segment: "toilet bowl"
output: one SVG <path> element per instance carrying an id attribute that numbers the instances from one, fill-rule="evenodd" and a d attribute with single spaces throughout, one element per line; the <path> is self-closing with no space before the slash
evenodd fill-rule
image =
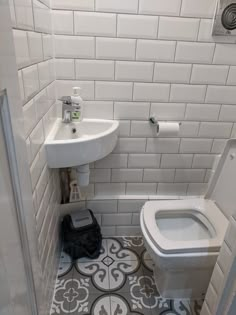
<path id="1" fill-rule="evenodd" d="M 166 298 L 197 299 L 202 298 L 206 292 L 214 266 L 224 239 L 230 216 L 235 212 L 236 204 L 236 195 L 235 191 L 236 183 L 236 139 L 231 139 L 227 143 L 216 170 L 209 184 L 208 190 L 205 197 L 201 198 L 176 200 L 154 201 L 146 202 L 141 211 L 140 218 L 141 229 L 146 248 L 154 263 L 154 276 L 157 288 L 162 297 Z"/>
<path id="2" fill-rule="evenodd" d="M 155 280 L 159 293 L 166 298 L 201 298 L 206 291 L 227 227 L 228 221 L 224 215 L 211 200 L 198 199 L 163 201 L 151 201 L 146 203 L 142 209 L 140 218 L 141 224 L 141 228 L 146 247 L 154 263 L 154 274 Z"/>

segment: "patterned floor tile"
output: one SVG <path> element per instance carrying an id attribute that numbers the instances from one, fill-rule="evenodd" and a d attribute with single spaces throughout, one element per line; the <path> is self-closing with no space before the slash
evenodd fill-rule
<path id="1" fill-rule="evenodd" d="M 127 309 L 128 309 L 127 313 L 124 312 L 124 314 L 138 314 L 152 315 L 151 312 L 151 310 L 148 302 L 148 298 L 141 292 L 136 291 L 124 292 L 120 291 L 122 292 L 116 293 L 113 295 L 117 297 L 121 300 L 123 300 L 123 302 L 127 304 Z"/>
<path id="2" fill-rule="evenodd" d="M 116 240 L 117 240 L 121 243 L 123 248 L 128 249 L 129 249 L 137 254 L 138 257 L 141 257 L 142 254 L 145 250 L 144 243 L 142 237 L 136 236 L 138 237 L 117 237 Z"/>
<path id="3" fill-rule="evenodd" d="M 114 262 L 109 268 L 109 276 L 110 290 L 112 291 L 116 291 L 129 292 L 131 284 L 136 283 L 137 283 L 138 279 L 143 276 L 143 273 L 141 265 L 139 261 L 137 260 L 133 260 L 135 261 L 124 261 Z"/>
<path id="4" fill-rule="evenodd" d="M 81 277 L 80 279 L 74 278 L 70 284 L 71 285 L 70 290 L 70 301 L 69 306 L 70 314 L 88 314 L 89 308 L 89 304 L 93 303 L 92 302 L 91 298 L 92 296 L 89 291 L 90 287 L 90 278 L 85 278 Z"/>
<path id="5" fill-rule="evenodd" d="M 136 301 L 137 304 L 141 303 L 143 305 L 147 308 L 148 308 L 152 309 L 158 305 L 159 294 L 156 294 L 156 289 L 155 284 L 152 279 L 152 278 L 145 276 L 143 276 L 138 279 L 137 283 L 136 283 L 130 287 L 130 294 L 132 297 L 132 301 Z"/>
<path id="6" fill-rule="evenodd" d="M 114 291 L 118 290 L 122 288 L 128 292 L 129 292 L 128 276 L 137 277 L 142 275 L 141 261 L 136 252 L 131 250 L 130 248 L 124 248 L 119 240 L 108 238 L 110 239 L 106 239 L 107 247 L 107 253 L 106 251 L 102 253 L 97 261 L 92 260 L 85 262 L 81 262 L 81 260 L 78 260 L 75 265 L 77 272 L 77 277 L 78 279 L 81 275 L 84 276 L 90 277 L 93 284 L 96 289 L 102 292 L 107 292 Z M 91 293 L 95 293 L 92 290 Z"/>
<path id="7" fill-rule="evenodd" d="M 152 291 L 152 296 L 160 297 L 160 295 L 157 289 L 155 282 L 154 276 L 153 274 L 154 264 L 147 252 L 145 251 L 142 256 L 141 258 L 142 262 L 142 267 L 143 273 L 145 277 L 146 282 L 146 286 L 151 288 L 150 291 L 151 293 Z"/>
<path id="8" fill-rule="evenodd" d="M 143 265 L 147 268 L 153 271 L 154 267 L 154 263 L 152 259 L 146 250 L 144 250 L 140 258 L 142 262 Z"/>
<path id="9" fill-rule="evenodd" d="M 84 306 L 80 307 L 75 306 L 75 308 L 70 310 L 70 315 L 79 315 L 77 314 L 83 315 L 87 314 L 94 315 L 147 315 L 152 315 L 150 309 L 142 306 L 140 307 L 132 304 L 127 296 L 123 296 L 120 294 L 105 294 L 101 295 L 91 295 L 88 300 L 84 304 Z"/>
<path id="10" fill-rule="evenodd" d="M 90 261 L 92 262 L 83 263 L 79 263 L 75 264 L 75 269 L 74 278 L 76 279 L 85 278 L 89 278 L 90 280 L 90 294 L 94 294 L 100 291 L 100 293 L 104 292 L 108 292 L 110 291 L 109 280 L 109 267 L 108 267 L 102 262 L 94 261 Z"/>
<path id="11" fill-rule="evenodd" d="M 90 313 L 88 314 L 95 315 L 111 315 L 111 305 L 110 296 L 109 294 L 105 294 L 105 295 L 98 296 L 94 296 L 93 299 L 92 306 L 91 304 Z"/>
<path id="12" fill-rule="evenodd" d="M 58 263 L 62 264 L 67 263 L 71 263 L 72 261 L 71 257 L 66 253 L 62 250 L 60 257 L 60 262 Z"/>
<path id="13" fill-rule="evenodd" d="M 55 286 L 54 295 L 51 311 L 51 315 L 77 315 L 160 315 L 200 315 L 201 306 L 203 301 L 174 300 L 170 300 L 162 298 L 157 291 L 153 275 L 153 263 L 150 257 L 146 251 L 141 237 L 115 237 L 103 239 L 101 252 L 98 258 L 94 259 L 82 258 L 73 263 L 69 256 L 63 251 L 61 255 L 57 281 Z"/>
<path id="14" fill-rule="evenodd" d="M 56 283 L 55 293 L 52 305 L 51 306 L 51 310 L 50 315 L 62 315 L 69 314 L 70 312 L 70 301 L 69 303 L 67 296 L 69 288 L 68 290 L 67 287 L 68 283 L 66 280 L 63 286 L 63 283 L 60 284 Z"/>
<path id="15" fill-rule="evenodd" d="M 128 315 L 151 315 L 151 311 L 148 305 L 146 305 L 140 300 L 134 299 L 131 294 L 120 293 L 118 294 L 112 294 L 111 297 L 111 315 L 121 314 Z"/>
<path id="16" fill-rule="evenodd" d="M 172 309 L 171 305 L 171 301 L 170 300 L 158 297 L 157 298 L 152 300 L 152 302 L 150 302 L 151 314 L 154 315 L 169 314 L 173 315 L 175 314 L 169 313 Z"/>
<path id="17" fill-rule="evenodd" d="M 161 314 L 170 315 L 191 315 L 191 310 L 188 301 L 183 300 L 170 300 L 162 298 L 159 298 L 156 306 L 152 308 L 152 315 L 163 315 Z"/>
<path id="18" fill-rule="evenodd" d="M 143 270 L 144 275 L 153 277 L 154 264 L 152 260 L 147 260 L 142 258 L 141 263 Z"/>
<path id="19" fill-rule="evenodd" d="M 137 260 L 139 259 L 139 255 L 138 251 L 134 250 L 138 248 L 138 246 L 135 247 L 130 245 L 131 246 L 124 246 L 124 239 L 122 238 L 115 238 L 117 239 L 112 238 L 108 238 L 107 241 L 107 253 L 109 257 L 115 261 L 124 261 Z"/>
<path id="20" fill-rule="evenodd" d="M 64 262 L 60 261 L 58 269 L 58 275 L 56 276 L 61 277 L 62 277 L 69 273 L 72 269 L 73 268 L 73 264 L 72 261 Z"/>
<path id="21" fill-rule="evenodd" d="M 93 315 L 110 315 L 110 307 L 111 309 L 110 302 L 110 296 L 105 294 L 94 294 L 96 295 L 92 295 L 77 297 L 75 299 L 70 305 L 70 315 L 79 315 L 77 314 L 84 315 L 88 314 Z"/>
<path id="22" fill-rule="evenodd" d="M 118 292 L 130 292 L 130 288 L 133 284 L 137 283 L 139 278 L 143 276 L 143 274 L 140 256 L 144 249 L 142 240 L 139 236 L 134 238 L 126 237 L 114 239 L 107 239 L 108 250 L 108 254 L 112 261 L 109 267 L 109 274 L 110 290 Z"/>
<path id="23" fill-rule="evenodd" d="M 59 269 L 54 290 L 54 296 L 51 308 L 51 315 L 60 315 L 69 314 L 70 310 L 70 305 L 71 293 L 72 293 L 70 289 L 71 289 L 73 278 L 73 270 L 70 266 L 68 269 L 69 264 L 65 263 L 64 264 L 64 268 L 62 263 L 59 265 L 61 266 L 61 270 Z"/>

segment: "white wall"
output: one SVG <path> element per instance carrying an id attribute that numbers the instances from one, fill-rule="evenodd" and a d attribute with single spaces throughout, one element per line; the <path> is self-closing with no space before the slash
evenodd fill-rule
<path id="1" fill-rule="evenodd" d="M 201 315 L 228 315 L 235 314 L 236 292 L 236 241 L 235 243 L 236 235 L 236 216 L 231 217 L 231 218 L 227 233 L 214 269 L 205 300 L 201 313 Z"/>
<path id="2" fill-rule="evenodd" d="M 49 6 L 49 1 L 25 0 L 20 1 L 12 0 L 9 3 L 11 12 L 12 28 L 15 47 L 15 54 L 18 71 L 18 79 L 20 90 L 20 96 L 21 116 L 18 118 L 24 121 L 24 130 L 21 130 L 24 140 L 27 163 L 27 174 L 31 179 L 30 197 L 33 202 L 31 209 L 34 219 L 34 225 L 36 236 L 37 246 L 36 250 L 41 272 L 37 275 L 40 286 L 39 290 L 43 297 L 38 302 L 41 314 L 46 314 L 50 303 L 57 266 L 58 232 L 58 197 L 60 190 L 57 175 L 57 173 L 47 168 L 43 144 L 44 140 L 51 128 L 56 117 L 56 113 L 55 96 L 53 51 L 51 14 L 51 10 Z"/>
<path id="3" fill-rule="evenodd" d="M 234 135 L 236 115 L 235 105 L 236 93 L 236 46 L 233 39 L 217 39 L 211 37 L 211 23 L 216 0 L 79 0 L 52 0 L 54 32 L 56 83 L 58 96 L 70 94 L 73 86 L 78 85 L 83 88 L 82 95 L 86 101 L 85 117 L 95 118 L 118 119 L 121 125 L 119 142 L 114 152 L 108 157 L 91 165 L 92 173 L 89 192 L 96 195 L 173 195 L 199 194 L 204 193 L 215 155 L 221 153 L 226 140 Z M 11 13 L 20 87 L 24 118 L 24 132 L 31 175 L 32 192 L 37 230 L 38 247 L 43 273 L 43 288 L 46 296 L 51 279 L 54 259 L 52 253 L 55 249 L 54 243 L 56 236 L 55 192 L 58 186 L 54 189 L 55 178 L 46 167 L 44 151 L 42 144 L 49 131 L 56 116 L 53 64 L 53 43 L 51 23 L 51 13 L 49 1 L 10 0 Z M 109 201 L 88 201 L 86 205 L 94 209 L 97 217 L 103 225 L 104 232 L 108 234 L 134 234 L 138 232 L 138 209 L 143 201 L 115 200 Z M 155 112 L 160 120 L 182 121 L 180 136 L 175 138 L 155 138 L 148 122 L 149 115 Z M 214 310 L 221 287 L 216 287 L 213 291 L 215 275 L 219 277 L 220 261 L 216 266 L 203 311 L 214 314 Z M 111 213 L 116 213 L 116 229 L 111 226 L 115 216 L 109 217 Z M 221 250 L 229 250 L 226 240 Z"/>
<path id="4" fill-rule="evenodd" d="M 28 315 L 32 314 L 30 306 L 30 297 L 28 291 L 26 271 L 24 263 L 27 259 L 22 250 L 22 245 L 19 233 L 19 221 L 16 214 L 19 213 L 19 203 L 16 210 L 16 196 L 13 194 L 12 185 L 16 184 L 15 178 L 12 180 L 9 168 L 9 162 L 6 150 L 6 141 L 9 146 L 9 137 L 17 153 L 17 162 L 20 167 L 19 173 L 21 184 L 24 183 L 20 190 L 24 194 L 22 200 L 24 207 L 24 212 L 26 215 L 25 222 L 29 223 L 30 219 L 30 203 L 29 198 L 30 194 L 29 183 L 29 177 L 24 173 L 27 169 L 24 157 L 24 141 L 21 131 L 23 125 L 19 118 L 21 107 L 19 103 L 19 93 L 15 57 L 13 53 L 14 49 L 10 21 L 10 13 L 7 1 L 0 1 L 0 91 L 1 95 L 0 100 L 0 175 L 0 207 L 1 211 L 0 230 L 0 311 L 1 315 L 15 314 L 20 315 Z M 35 260 L 35 238 L 31 227 L 27 223 L 29 239 L 29 245 L 31 252 L 32 268 L 37 278 L 37 263 Z M 3 112 L 6 113 L 7 106 L 11 114 L 11 123 L 14 127 L 12 139 L 12 133 L 4 134 L 3 129 L 3 122 L 5 127 L 10 127 L 5 119 Z M 35 285 L 37 290 L 38 284 L 36 280 Z M 4 94 L 4 105 L 2 103 Z M 13 166 L 11 162 L 11 171 Z M 27 276 L 29 272 L 27 269 Z"/>
<path id="5" fill-rule="evenodd" d="M 78 85 L 83 89 L 82 93 L 85 100 L 85 117 L 115 119 L 121 120 L 120 137 L 116 148 L 110 156 L 92 165 L 90 192 L 99 195 L 120 195 L 127 194 L 164 195 L 168 194 L 191 195 L 204 193 L 215 155 L 221 153 L 225 143 L 235 132 L 236 110 L 235 104 L 236 94 L 236 46 L 233 39 L 216 39 L 211 37 L 211 26 L 216 0 L 125 0 L 92 0 L 88 1 L 78 0 L 52 0 L 57 88 L 58 96 L 70 94 L 73 86 Z M 179 138 L 156 138 L 148 121 L 150 113 L 156 113 L 159 120 L 182 121 Z"/>

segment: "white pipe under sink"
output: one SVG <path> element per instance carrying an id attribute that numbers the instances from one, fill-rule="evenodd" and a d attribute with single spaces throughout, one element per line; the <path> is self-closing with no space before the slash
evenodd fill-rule
<path id="1" fill-rule="evenodd" d="M 85 164 L 80 166 L 75 167 L 76 175 L 77 182 L 78 186 L 87 186 L 89 185 L 89 181 L 90 171 L 89 164 Z"/>

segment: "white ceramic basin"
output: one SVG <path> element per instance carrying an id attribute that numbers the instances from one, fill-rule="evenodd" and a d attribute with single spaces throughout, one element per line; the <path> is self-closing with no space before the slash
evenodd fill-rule
<path id="1" fill-rule="evenodd" d="M 46 153 L 48 166 L 51 168 L 59 168 L 79 166 L 93 162 L 102 158 L 112 152 L 117 142 L 118 136 L 119 122 L 111 120 L 85 119 L 81 122 L 74 122 L 67 124 L 62 122 L 61 119 L 57 119 L 56 123 L 47 138 L 45 142 Z"/>

